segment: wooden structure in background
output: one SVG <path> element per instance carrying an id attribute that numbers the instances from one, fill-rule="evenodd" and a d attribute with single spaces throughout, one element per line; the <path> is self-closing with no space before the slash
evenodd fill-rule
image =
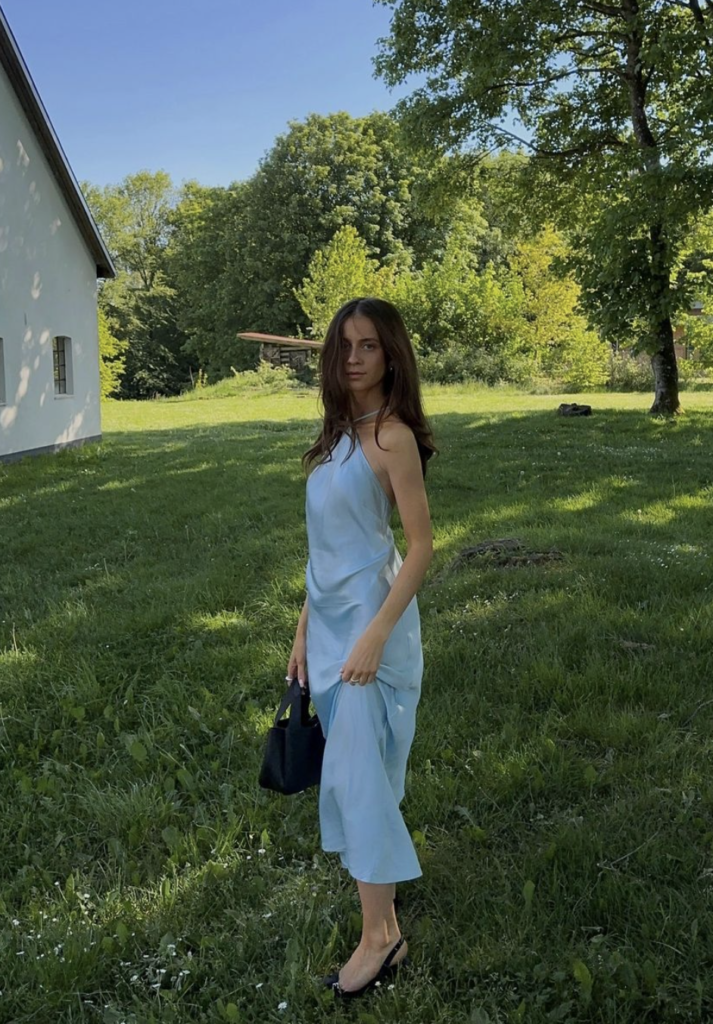
<path id="1" fill-rule="evenodd" d="M 321 342 L 311 340 L 285 337 L 253 332 L 238 333 L 238 338 L 260 342 L 260 357 L 274 365 L 287 366 L 293 369 L 299 369 L 305 365 L 311 350 L 318 350 L 322 348 Z"/>

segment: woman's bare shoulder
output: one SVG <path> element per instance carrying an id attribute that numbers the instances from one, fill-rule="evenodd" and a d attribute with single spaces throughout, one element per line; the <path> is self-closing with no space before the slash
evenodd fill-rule
<path id="1" fill-rule="evenodd" d="M 389 414 L 382 422 L 379 429 L 379 446 L 386 447 L 392 445 L 402 449 L 404 445 L 409 445 L 412 438 L 415 442 L 415 436 L 412 429 L 395 414 Z"/>

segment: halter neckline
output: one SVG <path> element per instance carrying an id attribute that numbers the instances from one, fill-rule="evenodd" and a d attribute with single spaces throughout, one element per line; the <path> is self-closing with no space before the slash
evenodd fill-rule
<path id="1" fill-rule="evenodd" d="M 376 409 L 359 417 L 355 418 L 353 422 L 359 422 L 359 421 L 379 413 L 380 409 Z"/>

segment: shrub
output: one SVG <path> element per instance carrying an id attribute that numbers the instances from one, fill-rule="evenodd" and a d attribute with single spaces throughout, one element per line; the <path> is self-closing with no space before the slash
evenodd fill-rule
<path id="1" fill-rule="evenodd" d="M 247 390 L 255 388 L 269 392 L 281 391 L 296 386 L 295 371 L 287 366 L 277 366 L 266 360 L 261 360 L 255 371 L 248 371 L 234 372 L 234 378 L 242 383 L 243 388 Z"/>
<path id="2" fill-rule="evenodd" d="M 557 385 L 556 391 L 571 393 L 597 389 L 606 384 L 609 376 L 609 365 L 610 348 L 595 333 L 575 325 L 569 333 L 564 336 L 561 342 L 553 347 L 551 357 L 543 362 L 542 368 L 549 379 Z"/>
<path id="3" fill-rule="evenodd" d="M 654 390 L 654 378 L 650 360 L 645 356 L 633 356 L 630 352 L 611 352 L 609 359 L 609 371 L 606 386 L 609 390 L 620 392 L 649 392 Z"/>
<path id="4" fill-rule="evenodd" d="M 233 377 L 223 382 L 230 385 L 230 393 L 239 393 L 249 391 L 258 391 L 262 393 L 274 393 L 299 387 L 294 370 L 287 366 L 277 366 L 266 360 L 261 360 L 256 370 L 237 371 L 233 369 Z"/>
<path id="5" fill-rule="evenodd" d="M 610 390 L 621 392 L 648 392 L 654 390 L 654 376 L 648 355 L 642 355 L 635 357 L 625 351 L 611 354 L 609 361 L 609 375 L 606 386 Z M 678 367 L 679 385 L 682 390 L 708 389 L 713 381 L 710 372 L 696 359 L 683 359 L 679 358 L 677 362 Z"/>
<path id="6" fill-rule="evenodd" d="M 256 370 L 237 371 L 233 368 L 233 376 L 210 385 L 206 384 L 204 375 L 193 390 L 185 392 L 178 400 L 225 398 L 248 392 L 268 394 L 299 388 L 304 386 L 290 367 L 276 366 L 262 359 Z"/>
<path id="7" fill-rule="evenodd" d="M 678 361 L 679 383 L 681 390 L 695 390 L 699 388 L 706 390 L 710 389 L 713 379 L 710 369 L 703 366 L 699 360 L 695 358 L 683 359 Z"/>
<path id="8" fill-rule="evenodd" d="M 685 338 L 690 350 L 694 351 L 698 365 L 707 368 L 713 367 L 713 318 L 709 315 L 699 315 L 683 314 L 677 325 L 683 328 Z"/>
<path id="9" fill-rule="evenodd" d="M 445 350 L 432 352 L 419 358 L 419 372 L 425 381 L 444 384 L 459 383 L 470 380 L 482 382 L 490 386 L 503 383 L 518 384 L 523 385 L 529 382 L 531 373 L 531 363 L 524 358 L 501 350 L 492 351 L 480 348 L 468 349 L 452 343 Z"/>

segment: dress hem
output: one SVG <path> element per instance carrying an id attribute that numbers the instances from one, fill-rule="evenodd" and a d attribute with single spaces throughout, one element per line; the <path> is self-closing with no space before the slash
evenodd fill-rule
<path id="1" fill-rule="evenodd" d="M 360 877 L 352 870 L 347 861 L 343 849 L 333 848 L 328 848 L 322 845 L 323 852 L 339 855 L 343 867 L 347 870 L 351 877 L 358 881 L 369 884 L 397 884 L 416 880 L 424 876 L 421 870 L 416 873 L 399 874 L 398 877 L 392 877 L 388 878 L 378 877 L 378 873 L 372 873 L 367 877 Z"/>

